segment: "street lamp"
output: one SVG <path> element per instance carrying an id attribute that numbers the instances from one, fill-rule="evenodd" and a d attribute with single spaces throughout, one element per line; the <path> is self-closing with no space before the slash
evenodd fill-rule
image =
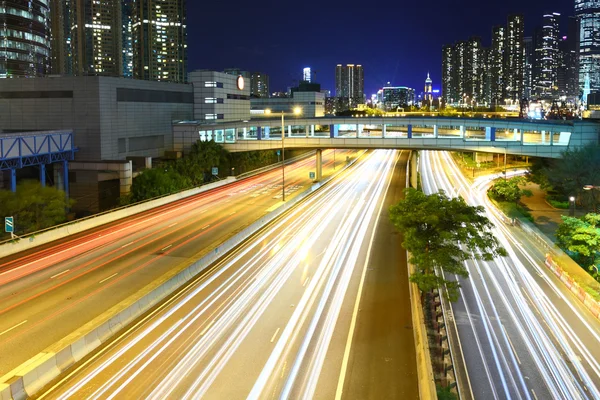
<path id="1" fill-rule="evenodd" d="M 574 196 L 570 196 L 569 198 L 570 204 L 570 216 L 573 217 L 574 217 L 575 211 L 575 198 Z"/>
<path id="2" fill-rule="evenodd" d="M 281 114 L 281 131 L 282 143 L 281 152 L 282 157 L 281 161 L 282 171 L 282 201 L 286 202 L 285 197 L 285 157 L 284 153 L 285 151 L 285 121 L 284 119 L 285 113 L 282 109 Z M 302 113 L 302 109 L 299 107 L 293 107 L 293 115 L 299 115 Z M 271 115 L 271 110 L 268 109 L 264 111 L 267 115 Z"/>

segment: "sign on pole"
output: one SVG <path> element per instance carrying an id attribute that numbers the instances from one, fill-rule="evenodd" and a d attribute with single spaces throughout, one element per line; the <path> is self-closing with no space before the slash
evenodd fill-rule
<path id="1" fill-rule="evenodd" d="M 212 175 L 218 175 L 218 167 L 212 167 Z"/>
<path id="2" fill-rule="evenodd" d="M 8 233 L 14 233 L 14 219 L 11 215 L 11 217 L 5 217 L 5 232 Z"/>
<path id="3" fill-rule="evenodd" d="M 309 178 L 313 180 L 317 177 L 316 176 L 315 172 L 309 172 Z"/>
<path id="4" fill-rule="evenodd" d="M 280 156 L 281 154 L 281 150 L 277 150 L 276 154 L 278 155 L 276 156 Z"/>

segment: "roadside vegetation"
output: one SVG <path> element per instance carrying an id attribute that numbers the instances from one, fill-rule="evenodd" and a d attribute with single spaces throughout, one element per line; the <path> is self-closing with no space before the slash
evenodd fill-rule
<path id="1" fill-rule="evenodd" d="M 488 195 L 504 213 L 506 215 L 510 218 L 514 219 L 522 216 L 531 222 L 534 222 L 534 219 L 529 211 L 524 208 L 520 203 L 522 197 L 532 197 L 532 191 L 520 188 L 527 183 L 527 178 L 518 176 L 508 179 L 501 178 L 496 180 L 493 185 L 488 191 Z"/>
<path id="2" fill-rule="evenodd" d="M 68 209 L 74 204 L 74 200 L 67 200 L 65 196 L 65 192 L 51 187 L 42 187 L 40 183 L 36 181 L 22 181 L 17 185 L 17 189 L 14 193 L 8 190 L 0 190 L 0 215 L 5 216 L 13 216 L 14 220 L 15 234 L 20 236 L 28 233 L 37 231 L 66 222 L 68 217 Z M 10 234 L 5 233 L 3 228 L 0 234 L 0 239 L 5 240 L 10 238 Z"/>

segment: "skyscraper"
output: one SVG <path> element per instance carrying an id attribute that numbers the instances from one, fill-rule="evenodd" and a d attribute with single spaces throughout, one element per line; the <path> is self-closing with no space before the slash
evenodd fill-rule
<path id="1" fill-rule="evenodd" d="M 535 55 L 536 59 L 535 78 L 536 76 L 534 92 L 537 97 L 544 99 L 553 99 L 557 97 L 558 93 L 558 78 L 559 56 L 559 22 L 560 14 L 556 13 L 544 15 L 542 28 L 537 30 Z"/>
<path id="2" fill-rule="evenodd" d="M 336 97 L 348 99 L 349 105 L 351 107 L 364 102 L 364 74 L 362 65 L 349 64 L 345 66 L 338 64 L 336 67 Z"/>
<path id="3" fill-rule="evenodd" d="M 133 51 L 132 22 L 132 6 L 133 0 L 122 0 L 122 50 L 123 76 L 129 78 L 133 78 Z"/>
<path id="4" fill-rule="evenodd" d="M 506 35 L 506 47 L 504 59 L 504 85 L 506 89 L 506 94 L 507 98 L 513 101 L 520 101 L 524 95 L 524 86 L 523 82 L 524 76 L 524 27 L 523 16 L 518 14 L 508 16 Z"/>
<path id="5" fill-rule="evenodd" d="M 444 104 L 449 105 L 454 103 L 458 98 L 456 86 L 456 77 L 454 57 L 454 47 L 450 45 L 445 45 L 442 50 L 442 96 Z"/>
<path id="6" fill-rule="evenodd" d="M 13 77 L 28 77 L 43 76 L 49 71 L 50 53 L 50 11 L 46 0 L 6 0 L 1 2 L 0 13 L 0 78 Z"/>
<path id="7" fill-rule="evenodd" d="M 250 94 L 252 97 L 263 98 L 269 98 L 269 75 L 262 73 L 258 72 L 254 72 L 251 74 L 250 85 Z"/>
<path id="8" fill-rule="evenodd" d="M 591 91 L 596 91 L 600 90 L 600 36 L 598 33 L 600 29 L 600 8 L 597 0 L 575 0 L 575 12 L 580 22 L 579 45 L 579 88 L 582 92 L 587 78 L 589 79 Z"/>
<path id="9" fill-rule="evenodd" d="M 72 61 L 71 40 L 70 17 L 69 7 L 65 4 L 64 0 L 50 0 L 51 30 L 51 46 L 50 73 L 57 75 L 68 75 L 72 74 Z"/>
<path id="10" fill-rule="evenodd" d="M 303 69 L 303 81 L 310 82 L 311 82 L 312 76 L 311 72 L 311 68 L 309 67 L 307 67 Z"/>
<path id="11" fill-rule="evenodd" d="M 136 0 L 133 2 L 132 19 L 133 61 L 133 72 L 136 79 L 152 80 L 185 83 L 187 79 L 187 34 L 185 0 Z"/>
<path id="12" fill-rule="evenodd" d="M 505 90 L 504 57 L 506 45 L 506 28 L 502 26 L 493 27 L 492 44 L 489 57 L 490 67 L 490 79 L 491 105 L 496 106 L 504 102 L 506 92 Z"/>
<path id="13" fill-rule="evenodd" d="M 524 98 L 530 99 L 532 95 L 533 81 L 533 70 L 535 51 L 534 42 L 533 37 L 525 37 L 524 40 L 525 57 L 524 60 Z"/>
<path id="14" fill-rule="evenodd" d="M 424 100 L 427 101 L 432 101 L 433 99 L 432 79 L 430 78 L 430 74 L 428 73 L 425 81 L 424 92 Z"/>
<path id="15" fill-rule="evenodd" d="M 122 76 L 123 72 L 122 53 L 122 9 L 120 0 L 69 0 L 70 18 L 73 73 L 77 75 L 91 75 Z"/>

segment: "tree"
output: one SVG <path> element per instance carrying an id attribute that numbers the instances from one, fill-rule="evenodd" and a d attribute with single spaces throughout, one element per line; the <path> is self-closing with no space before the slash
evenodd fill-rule
<path id="1" fill-rule="evenodd" d="M 131 189 L 130 197 L 129 201 L 133 203 L 183 190 L 192 187 L 192 181 L 188 176 L 181 175 L 177 172 L 173 165 L 167 164 L 168 165 L 147 170 L 142 173 L 134 179 Z"/>
<path id="2" fill-rule="evenodd" d="M 523 177 L 514 177 L 510 179 L 499 179 L 495 181 L 493 186 L 490 190 L 491 196 L 498 200 L 513 202 L 517 204 L 523 196 L 529 197 L 533 196 L 531 190 L 521 189 L 519 186 L 524 184 L 527 180 Z"/>
<path id="3" fill-rule="evenodd" d="M 588 267 L 595 264 L 598 252 L 600 252 L 600 230 L 597 226 L 600 221 L 600 215 L 591 213 L 581 218 L 562 216 L 563 221 L 559 226 L 556 232 L 557 244 L 564 250 L 570 253 L 577 262 L 584 266 Z"/>
<path id="4" fill-rule="evenodd" d="M 475 258 L 489 261 L 498 256 L 506 255 L 505 251 L 490 231 L 493 225 L 483 214 L 483 207 L 468 206 L 462 198 L 450 198 L 442 191 L 428 196 L 420 191 L 410 188 L 405 190 L 405 198 L 390 208 L 390 219 L 397 229 L 404 234 L 403 247 L 409 251 L 411 255 L 409 262 L 416 266 L 416 272 L 411 275 L 410 280 L 418 285 L 423 293 L 446 285 L 448 297 L 454 302 L 458 297 L 460 284 L 456 281 L 446 280 L 443 275 L 437 275 L 436 271 L 468 277 L 468 272 L 464 265 L 465 260 Z"/>
<path id="5" fill-rule="evenodd" d="M 0 190 L 0 216 L 14 216 L 15 220 L 15 233 L 19 235 L 44 229 L 61 223 L 66 221 L 68 208 L 74 204 L 74 200 L 67 200 L 64 191 L 59 190 L 52 187 L 42 187 L 37 181 L 23 181 L 17 185 L 17 189 L 15 193 L 5 190 Z"/>

